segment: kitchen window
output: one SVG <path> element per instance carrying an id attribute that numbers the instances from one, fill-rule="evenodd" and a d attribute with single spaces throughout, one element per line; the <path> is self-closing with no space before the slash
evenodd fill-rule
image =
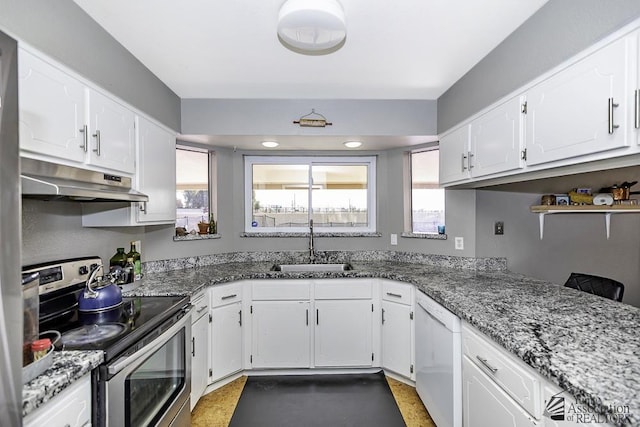
<path id="1" fill-rule="evenodd" d="M 211 217 L 217 218 L 215 214 L 215 186 L 213 185 L 215 173 L 215 153 L 206 149 L 186 146 L 177 146 L 176 151 L 176 227 L 184 227 L 187 233 L 198 234 L 198 222 L 209 222 Z"/>
<path id="2" fill-rule="evenodd" d="M 436 145 L 408 153 L 410 181 L 410 225 L 411 234 L 439 234 L 438 227 L 441 227 L 440 234 L 444 234 L 445 218 L 445 190 L 439 188 L 439 151 Z"/>
<path id="3" fill-rule="evenodd" d="M 376 224 L 375 205 L 375 157 L 295 157 L 245 156 L 245 231 L 265 233 L 290 232 L 309 232 L 309 220 L 313 219 L 314 231 L 337 232 L 374 232 Z"/>

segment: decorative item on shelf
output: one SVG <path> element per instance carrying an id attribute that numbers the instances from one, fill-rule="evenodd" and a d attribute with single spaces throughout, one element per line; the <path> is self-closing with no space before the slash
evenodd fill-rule
<path id="1" fill-rule="evenodd" d="M 543 195 L 541 198 L 541 205 L 548 205 L 546 206 L 555 205 L 556 203 L 556 199 L 555 195 Z"/>
<path id="2" fill-rule="evenodd" d="M 574 189 L 568 193 L 570 200 L 572 205 L 582 205 L 584 204 L 589 205 L 593 204 L 593 197 L 590 193 L 590 189 L 588 194 L 583 192 L 583 193 L 576 191 L 579 189 Z"/>
<path id="3" fill-rule="evenodd" d="M 180 236 L 179 237 L 188 235 L 186 228 L 182 227 L 176 227 L 176 236 Z"/>
<path id="4" fill-rule="evenodd" d="M 605 205 L 609 206 L 613 205 L 614 202 L 613 197 L 610 193 L 599 193 L 593 196 L 593 204 L 596 205 Z"/>
<path id="5" fill-rule="evenodd" d="M 217 224 L 215 220 L 214 215 L 212 212 L 209 217 L 209 224 L 208 233 L 211 234 L 217 234 Z"/>
<path id="6" fill-rule="evenodd" d="M 566 206 L 570 204 L 570 198 L 568 194 L 555 194 L 556 203 L 554 204 L 559 205 L 561 205 Z"/>
<path id="7" fill-rule="evenodd" d="M 201 235 L 208 234 L 209 234 L 209 225 L 211 225 L 207 222 L 202 221 L 198 223 L 199 232 L 197 233 Z"/>
<path id="8" fill-rule="evenodd" d="M 293 121 L 294 124 L 298 124 L 301 127 L 323 127 L 332 125 L 332 122 L 327 122 L 326 117 L 321 114 L 315 112 L 315 109 L 312 109 L 311 113 L 308 114 L 301 117 L 297 121 Z"/>

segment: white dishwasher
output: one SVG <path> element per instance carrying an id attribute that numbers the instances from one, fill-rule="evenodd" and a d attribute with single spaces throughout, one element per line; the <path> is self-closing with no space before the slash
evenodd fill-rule
<path id="1" fill-rule="evenodd" d="M 458 317 L 421 292 L 416 292 L 416 323 L 415 327 L 416 365 L 416 386 L 417 392 L 435 423 L 439 427 L 462 427 L 462 382 L 461 322 Z"/>

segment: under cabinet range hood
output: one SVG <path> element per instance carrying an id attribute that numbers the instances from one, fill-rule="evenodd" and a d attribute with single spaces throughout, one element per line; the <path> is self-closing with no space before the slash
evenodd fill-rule
<path id="1" fill-rule="evenodd" d="M 29 158 L 20 157 L 22 197 L 46 200 L 72 200 L 86 202 L 111 202 L 115 201 L 130 202 L 148 202 L 149 196 L 131 189 L 131 178 L 67 166 Z"/>

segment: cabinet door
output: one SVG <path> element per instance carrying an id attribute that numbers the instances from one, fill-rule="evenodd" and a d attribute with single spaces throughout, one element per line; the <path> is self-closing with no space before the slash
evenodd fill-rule
<path id="1" fill-rule="evenodd" d="M 372 321 L 373 317 L 371 300 L 315 300 L 316 311 L 315 322 L 315 365 L 325 367 L 372 366 L 373 361 L 372 342 Z"/>
<path id="2" fill-rule="evenodd" d="M 85 90 L 83 84 L 69 75 L 27 52 L 19 49 L 19 80 L 20 150 L 28 152 L 83 163 L 85 158 L 84 120 L 85 108 Z"/>
<path id="3" fill-rule="evenodd" d="M 463 426 L 468 427 L 483 427 L 489 425 L 497 427 L 514 427 L 535 426 L 539 424 L 527 415 L 525 411 L 473 363 L 469 361 L 467 357 L 463 355 Z"/>
<path id="4" fill-rule="evenodd" d="M 80 379 L 59 394 L 55 396 L 48 402 L 31 413 L 24 418 L 23 423 L 24 427 L 82 427 L 90 425 L 92 415 L 91 400 L 91 375 L 86 375 Z"/>
<path id="5" fill-rule="evenodd" d="M 523 115 L 521 110 L 524 99 L 516 97 L 482 115 L 471 123 L 471 157 L 469 165 L 472 177 L 476 177 L 523 168 L 524 163 L 522 159 L 523 143 Z"/>
<path id="6" fill-rule="evenodd" d="M 120 172 L 132 174 L 135 169 L 135 116 L 133 112 L 122 105 L 94 90 L 89 90 L 89 112 L 90 116 L 89 125 L 90 139 L 88 164 Z"/>
<path id="7" fill-rule="evenodd" d="M 251 361 L 253 368 L 306 368 L 310 367 L 311 342 L 310 337 L 310 303 L 306 301 L 254 301 L 252 305 L 252 346 Z"/>
<path id="8" fill-rule="evenodd" d="M 151 222 L 158 223 L 174 223 L 176 211 L 175 206 L 175 135 L 141 117 L 138 117 L 138 151 L 136 169 L 136 189 L 149 196 L 149 202 L 139 204 L 141 208 L 137 210 L 137 221 L 141 223 Z"/>
<path id="9" fill-rule="evenodd" d="M 242 369 L 242 322 L 243 320 L 242 305 L 241 301 L 230 305 L 214 308 L 212 312 L 211 343 L 211 361 L 213 374 L 211 380 L 213 382 L 239 371 Z"/>
<path id="10" fill-rule="evenodd" d="M 469 168 L 469 159 L 468 159 L 470 147 L 469 145 L 470 129 L 470 125 L 465 125 L 441 137 L 439 145 L 439 156 L 440 160 L 439 171 L 439 176 L 440 184 L 450 183 L 470 178 Z"/>
<path id="11" fill-rule="evenodd" d="M 400 304 L 391 302 L 383 301 L 382 306 L 382 364 L 384 368 L 395 372 L 409 379 L 412 373 L 412 352 L 411 333 L 412 311 L 410 306 Z"/>
<path id="12" fill-rule="evenodd" d="M 636 38 L 626 37 L 605 47 L 530 89 L 527 93 L 526 135 L 527 165 L 533 165 L 621 148 L 629 145 L 628 117 L 629 97 L 633 95 L 629 88 L 630 75 L 632 68 L 629 64 L 636 54 L 633 50 Z M 609 100 L 618 106 L 609 106 Z"/>
<path id="13" fill-rule="evenodd" d="M 191 353 L 192 357 L 191 366 L 191 409 L 193 409 L 204 392 L 208 383 L 208 376 L 209 326 L 209 318 L 206 313 L 192 324 L 192 346 Z"/>

